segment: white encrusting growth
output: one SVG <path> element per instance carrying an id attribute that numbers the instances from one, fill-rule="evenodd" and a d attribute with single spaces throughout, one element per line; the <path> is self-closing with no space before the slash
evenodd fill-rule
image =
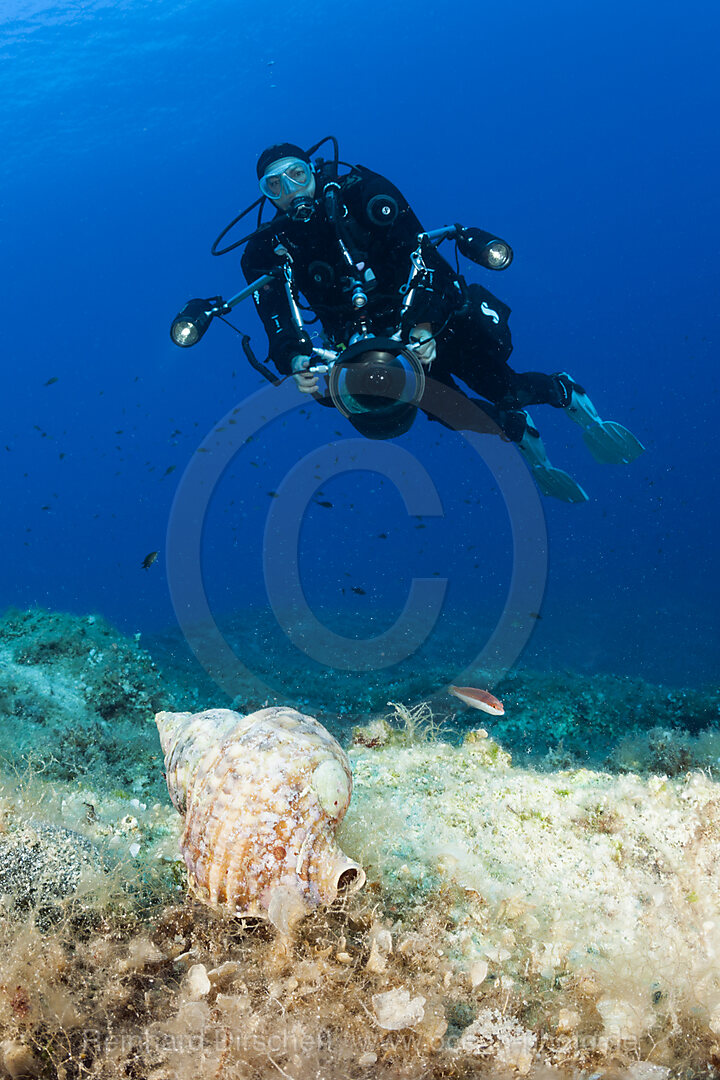
<path id="1" fill-rule="evenodd" d="M 661 776 L 613 775 L 584 769 L 546 774 L 512 767 L 508 756 L 490 739 L 471 736 L 458 748 L 437 741 L 351 750 L 356 795 L 340 834 L 342 842 L 401 904 L 422 900 L 429 910 L 439 895 L 449 924 L 445 946 L 457 968 L 467 973 L 473 987 L 484 986 L 488 978 L 519 992 L 539 979 L 552 991 L 558 978 L 584 988 L 611 1039 L 638 1039 L 686 1008 L 711 1032 L 720 1027 L 720 785 L 699 771 L 674 780 Z M 455 889 L 454 904 L 448 908 L 447 886 Z M 571 1025 L 573 1012 L 566 1009 L 565 1022 Z"/>

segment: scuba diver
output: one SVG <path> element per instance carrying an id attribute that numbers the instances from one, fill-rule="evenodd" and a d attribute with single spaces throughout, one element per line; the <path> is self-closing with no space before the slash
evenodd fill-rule
<path id="1" fill-rule="evenodd" d="M 369 438 L 388 438 L 408 430 L 419 406 L 430 418 L 460 430 L 494 432 L 517 444 L 543 493 L 571 503 L 587 501 L 585 490 L 563 470 L 553 467 L 526 407 L 545 403 L 562 410 L 583 429 L 584 440 L 597 462 L 630 463 L 645 449 L 621 424 L 602 420 L 582 386 L 566 373 L 517 372 L 507 363 L 513 348 L 508 323 L 510 308 L 479 284 L 470 284 L 436 251 L 439 241 L 455 238 L 457 252 L 490 270 L 504 270 L 513 258 L 510 246 L 490 233 L 458 225 L 427 233 L 400 191 L 389 180 L 365 167 L 339 162 L 337 141 L 331 137 L 336 152 L 332 162 L 311 158 L 327 138 L 306 151 L 292 143 L 277 143 L 262 152 L 256 165 L 261 197 L 224 230 L 213 245 L 213 254 L 222 254 L 246 243 L 241 263 L 249 287 L 227 304 L 220 297 L 205 316 L 227 313 L 233 303 L 251 293 L 269 340 L 269 358 L 283 376 L 294 378 L 300 392 L 339 409 Z M 232 227 L 258 204 L 258 229 L 220 252 L 216 246 Z M 454 389 L 455 415 L 439 417 L 433 403 L 442 387 Z M 301 296 L 322 328 L 323 347 L 318 347 L 304 327 Z M 209 304 L 192 300 L 173 324 L 172 339 L 184 346 L 189 320 L 179 322 L 193 304 Z M 371 394 L 396 398 L 392 408 L 374 410 Z M 261 221 L 264 203 L 269 200 L 276 212 L 271 221 Z M 455 380 L 459 379 L 479 398 L 470 398 Z M 245 353 L 254 360 L 244 338 Z"/>

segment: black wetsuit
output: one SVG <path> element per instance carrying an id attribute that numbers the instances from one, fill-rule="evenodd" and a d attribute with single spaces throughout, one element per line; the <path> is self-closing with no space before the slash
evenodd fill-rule
<path id="1" fill-rule="evenodd" d="M 401 321 L 402 287 L 407 283 L 411 268 L 410 254 L 416 250 L 423 227 L 402 194 L 387 179 L 361 166 L 355 166 L 350 174 L 340 178 L 342 203 L 347 210 L 337 227 L 357 266 L 371 269 L 376 278 L 364 310 L 373 333 L 388 336 L 402 328 L 405 341 L 412 326 L 428 321 L 437 335 L 437 356 L 428 374 L 432 381 L 460 390 L 454 378 L 458 378 L 483 399 L 484 412 L 513 440 L 521 439 L 525 429 L 524 406 L 532 404 L 564 405 L 564 392 L 553 376 L 534 372 L 518 374 L 507 363 L 513 348 L 508 323 L 510 309 L 480 285 L 460 286 L 457 274 L 431 244 L 422 253 L 431 275 L 414 291 L 412 303 Z M 248 241 L 241 263 L 249 284 L 278 265 L 275 248 L 282 244 L 290 254 L 296 287 L 320 321 L 326 338 L 335 346 L 345 343 L 357 316 L 351 305 L 348 268 L 342 257 L 336 227 L 328 218 L 321 198 L 309 222 L 294 221 L 285 214 L 279 214 Z M 269 340 L 269 356 L 281 374 L 290 374 L 292 357 L 312 353 L 310 337 L 295 326 L 282 279 L 275 279 L 253 295 Z M 391 224 L 379 224 L 368 211 L 377 196 L 390 196 L 400 209 Z M 463 418 L 455 426 L 493 431 L 493 426 Z M 429 391 L 425 409 L 431 418 L 438 419 Z"/>

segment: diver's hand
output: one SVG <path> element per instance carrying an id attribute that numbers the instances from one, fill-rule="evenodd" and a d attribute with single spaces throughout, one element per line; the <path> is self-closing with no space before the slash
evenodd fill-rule
<path id="1" fill-rule="evenodd" d="M 429 367 L 436 357 L 437 353 L 436 341 L 433 335 L 429 324 L 417 324 L 410 332 L 409 337 L 409 342 L 414 352 L 417 357 L 425 367 Z"/>
<path id="2" fill-rule="evenodd" d="M 296 384 L 300 392 L 306 394 L 311 394 L 319 391 L 319 383 L 316 375 L 306 372 L 294 373 Z"/>
<path id="3" fill-rule="evenodd" d="M 319 389 L 318 376 L 305 370 L 310 366 L 311 360 L 307 355 L 297 355 L 292 359 L 291 366 L 292 372 L 298 388 L 301 393 L 310 394 L 317 392 Z"/>

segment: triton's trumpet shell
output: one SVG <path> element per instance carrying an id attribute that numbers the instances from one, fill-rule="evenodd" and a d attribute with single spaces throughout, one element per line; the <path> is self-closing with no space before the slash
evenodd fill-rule
<path id="1" fill-rule="evenodd" d="M 175 807 L 186 817 L 181 846 L 192 894 L 212 907 L 235 915 L 267 918 L 284 930 L 313 907 L 334 902 L 340 887 L 353 892 L 364 885 L 365 872 L 336 846 L 335 832 L 349 805 L 353 781 L 348 759 L 338 742 L 314 719 L 289 708 L 274 707 L 243 716 L 228 709 L 215 709 L 195 714 L 161 712 L 155 717 L 165 758 L 168 789 Z"/>

